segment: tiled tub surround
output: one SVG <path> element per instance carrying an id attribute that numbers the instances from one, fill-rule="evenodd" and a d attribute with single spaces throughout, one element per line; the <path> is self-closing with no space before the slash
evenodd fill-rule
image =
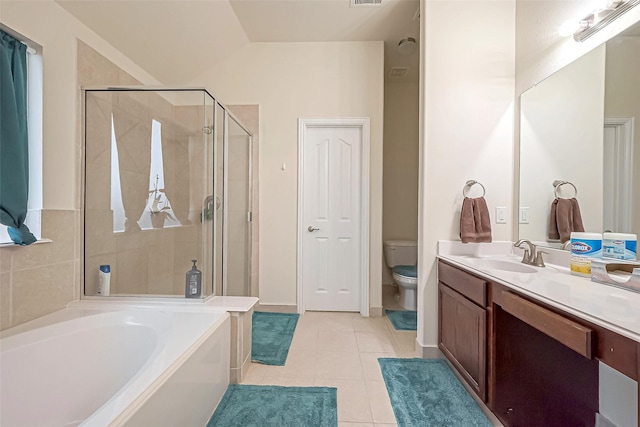
<path id="1" fill-rule="evenodd" d="M 255 307 L 258 302 L 258 298 L 252 297 L 213 297 L 205 301 L 204 305 L 215 307 L 219 307 L 229 312 L 231 319 L 230 352 L 230 383 L 241 383 L 251 364 L 252 338 L 252 317 Z"/>
<path id="2" fill-rule="evenodd" d="M 63 308 L 70 302 L 79 298 L 80 245 L 77 240 L 78 235 L 76 231 L 80 220 L 80 212 L 72 210 L 42 210 L 42 236 L 51 240 L 51 242 L 27 246 L 0 246 L 0 331 L 9 328 Z"/>
<path id="3" fill-rule="evenodd" d="M 1 425 L 76 424 L 80 422 L 88 426 L 121 425 L 204 425 L 228 386 L 230 320 L 228 314 L 211 306 L 187 307 L 183 304 L 165 304 L 153 308 L 104 303 L 100 305 L 81 304 L 61 310 L 4 332 L 2 338 L 2 391 L 9 391 L 2 398 Z M 185 384 L 198 392 L 184 394 Z M 34 363 L 37 367 L 35 376 L 25 374 L 34 369 Z"/>
<path id="4" fill-rule="evenodd" d="M 572 354 L 583 354 L 591 363 L 597 360 L 595 376 L 596 396 L 599 391 L 598 417 L 604 416 L 616 425 L 636 426 L 638 421 L 638 376 L 640 364 L 640 316 L 637 309 L 640 305 L 640 294 L 622 289 L 593 282 L 586 278 L 571 275 L 568 267 L 570 258 L 570 252 L 544 248 L 550 252 L 545 258 L 546 268 L 524 266 L 521 262 L 522 255 L 512 253 L 512 242 L 495 242 L 491 244 L 463 244 L 459 242 L 439 241 L 439 260 L 486 281 L 494 315 L 486 321 L 494 323 L 494 338 L 487 342 L 487 348 L 504 339 L 501 334 L 506 333 L 505 320 L 504 309 L 527 322 L 539 323 L 538 330 L 550 329 L 538 336 L 548 336 L 551 341 L 540 347 L 540 351 L 546 352 L 546 346 L 553 343 L 555 349 L 562 348 Z M 489 390 L 503 390 L 488 399 L 494 411 L 502 412 L 505 403 L 506 383 L 497 381 L 491 385 L 496 378 L 490 377 Z M 569 336 L 580 336 L 582 330 L 590 330 L 590 341 L 586 341 L 586 349 L 581 350 L 579 345 L 573 347 L 577 341 L 566 341 L 558 322 L 574 325 Z M 497 352 L 501 345 L 496 344 L 495 365 L 490 360 L 489 369 L 504 370 L 504 364 L 498 362 L 506 354 Z M 559 381 L 582 372 L 568 369 L 565 374 L 557 377 Z M 514 401 L 521 414 L 526 412 L 522 405 L 530 406 L 522 401 Z M 568 360 L 562 357 L 554 362 L 560 366 Z M 550 357 L 545 352 L 545 357 L 535 358 L 542 361 Z M 531 407 L 540 404 L 534 399 L 531 403 Z M 533 378 L 543 373 L 532 372 Z M 510 367 L 518 370 L 520 365 Z M 514 349 L 509 355 L 516 354 Z M 527 343 L 528 338 L 521 338 Z M 556 352 L 553 357 L 560 357 Z"/>

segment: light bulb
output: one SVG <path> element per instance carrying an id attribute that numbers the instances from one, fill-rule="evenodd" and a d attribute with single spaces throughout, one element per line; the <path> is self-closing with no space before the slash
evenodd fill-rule
<path id="1" fill-rule="evenodd" d="M 585 20 L 578 21 L 574 20 L 566 20 L 560 27 L 558 31 L 559 35 L 563 37 L 567 37 L 583 31 L 589 27 L 589 21 Z"/>
<path id="2" fill-rule="evenodd" d="M 558 32 L 561 37 L 567 37 L 572 35 L 576 32 L 579 27 L 579 25 L 578 21 L 574 20 L 568 20 L 564 22 L 563 22 L 559 28 Z"/>

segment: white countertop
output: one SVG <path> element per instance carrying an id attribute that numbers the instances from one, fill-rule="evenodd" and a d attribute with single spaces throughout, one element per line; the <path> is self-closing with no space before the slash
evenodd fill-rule
<path id="1" fill-rule="evenodd" d="M 546 267 L 542 268 L 529 266 L 537 272 L 528 273 L 502 270 L 488 266 L 496 261 L 517 264 L 516 270 L 521 264 L 521 256 L 512 253 L 512 242 L 497 242 L 489 244 L 464 244 L 460 242 L 440 241 L 438 248 L 438 258 L 491 281 L 501 284 L 530 297 L 636 341 L 640 343 L 640 293 L 593 282 L 588 278 L 571 275 L 569 268 L 569 254 L 565 251 L 554 251 L 545 257 Z"/>
<path id="2" fill-rule="evenodd" d="M 227 296 L 215 296 L 204 302 L 204 305 L 218 308 L 232 312 L 247 312 L 257 304 L 259 300 L 257 297 L 228 296 Z"/>

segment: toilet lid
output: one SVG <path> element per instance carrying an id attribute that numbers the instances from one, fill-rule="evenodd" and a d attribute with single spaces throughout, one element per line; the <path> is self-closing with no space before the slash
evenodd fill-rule
<path id="1" fill-rule="evenodd" d="M 393 272 L 399 275 L 407 277 L 416 278 L 417 278 L 417 266 L 402 265 L 398 265 L 398 266 L 393 267 Z"/>

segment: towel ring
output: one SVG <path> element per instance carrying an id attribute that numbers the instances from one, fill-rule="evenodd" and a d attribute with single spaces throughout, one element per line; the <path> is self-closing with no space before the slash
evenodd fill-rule
<path id="1" fill-rule="evenodd" d="M 481 187 L 483 192 L 481 197 L 484 197 L 486 193 L 486 190 L 484 186 L 479 182 L 475 180 L 468 180 L 463 188 L 463 196 L 468 198 L 467 194 L 467 190 L 477 184 Z"/>
<path id="2" fill-rule="evenodd" d="M 572 197 L 577 197 L 577 190 L 576 186 L 572 183 L 568 181 L 558 180 L 554 180 L 556 181 L 553 181 L 554 190 L 554 194 L 556 198 L 560 198 L 559 194 L 558 196 L 558 191 L 561 186 L 566 185 L 570 185 L 574 190 L 574 196 Z"/>

